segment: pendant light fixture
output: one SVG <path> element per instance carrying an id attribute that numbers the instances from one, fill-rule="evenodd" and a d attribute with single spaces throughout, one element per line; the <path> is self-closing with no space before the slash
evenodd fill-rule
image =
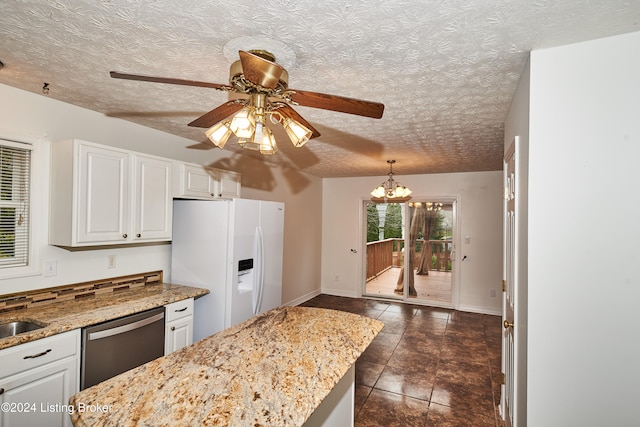
<path id="1" fill-rule="evenodd" d="M 371 193 L 372 197 L 371 200 L 376 203 L 402 203 L 410 200 L 412 191 L 399 183 L 393 179 L 392 165 L 397 161 L 394 160 L 387 160 L 387 162 L 390 166 L 390 171 L 388 174 L 389 178 L 374 189 Z"/>

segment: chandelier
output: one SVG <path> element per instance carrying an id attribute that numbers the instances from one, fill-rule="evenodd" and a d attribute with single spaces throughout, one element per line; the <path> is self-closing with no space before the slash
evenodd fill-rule
<path id="1" fill-rule="evenodd" d="M 372 197 L 371 200 L 376 203 L 401 203 L 410 200 L 412 191 L 394 180 L 393 175 L 392 166 L 395 162 L 395 160 L 387 160 L 387 162 L 390 166 L 389 178 L 374 189 L 371 193 Z"/>
<path id="2" fill-rule="evenodd" d="M 248 101 L 241 100 L 237 102 L 246 104 L 240 111 L 209 128 L 205 133 L 208 139 L 216 146 L 222 150 L 232 134 L 236 136 L 241 147 L 258 151 L 262 154 L 269 155 L 276 153 L 278 149 L 273 133 L 267 125 L 267 121 L 282 125 L 292 143 L 296 147 L 301 147 L 312 137 L 312 131 L 303 125 L 292 116 L 292 110 L 282 108 L 287 104 L 275 102 L 269 102 L 265 93 L 252 93 Z"/>

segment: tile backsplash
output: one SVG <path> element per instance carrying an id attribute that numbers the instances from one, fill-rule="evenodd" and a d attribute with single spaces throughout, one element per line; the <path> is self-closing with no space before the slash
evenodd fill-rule
<path id="1" fill-rule="evenodd" d="M 163 283 L 162 271 L 155 271 L 153 272 L 143 273 L 100 280 L 73 284 L 4 295 L 0 295 L 0 313 L 15 310 L 26 309 L 69 300 L 90 297 L 97 295 L 111 293 L 143 286 Z"/>

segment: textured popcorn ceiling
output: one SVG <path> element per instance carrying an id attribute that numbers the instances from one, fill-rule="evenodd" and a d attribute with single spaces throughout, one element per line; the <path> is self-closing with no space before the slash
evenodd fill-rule
<path id="1" fill-rule="evenodd" d="M 398 175 L 425 173 L 498 170 L 502 167 L 503 123 L 518 80 L 531 50 L 561 45 L 640 30 L 640 1 L 634 0 L 270 0 L 185 1 L 154 0 L 10 0 L 0 5 L 0 60 L 6 65 L 0 72 L 0 83 L 41 94 L 43 81 L 51 84 L 50 97 L 204 143 L 203 130 L 187 127 L 188 122 L 228 100 L 226 93 L 209 89 L 110 79 L 109 71 L 227 83 L 229 66 L 236 49 L 271 48 L 288 70 L 290 87 L 385 103 L 384 117 L 379 120 L 305 107 L 293 107 L 323 135 L 300 149 L 293 149 L 282 133 L 279 139 L 280 152 L 265 161 L 282 164 L 323 177 L 383 175 L 388 171 L 387 159 L 397 160 L 394 170 Z M 237 149 L 230 140 L 228 150 Z"/>

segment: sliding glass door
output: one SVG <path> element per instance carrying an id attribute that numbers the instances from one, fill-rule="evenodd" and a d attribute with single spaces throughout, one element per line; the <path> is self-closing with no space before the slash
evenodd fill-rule
<path id="1" fill-rule="evenodd" d="M 364 211 L 366 218 L 366 269 L 364 295 L 396 299 L 403 298 L 403 291 L 401 285 L 398 289 L 397 284 L 401 273 L 404 260 L 404 229 L 406 204 L 390 203 L 374 203 L 370 201 L 365 201 Z"/>
<path id="2" fill-rule="evenodd" d="M 436 199 L 414 200 L 400 204 L 377 204 L 365 200 L 366 224 L 367 230 L 365 281 L 363 295 L 388 299 L 398 299 L 419 303 L 443 306 L 451 306 L 453 302 L 453 269 L 455 258 L 456 199 Z"/>

